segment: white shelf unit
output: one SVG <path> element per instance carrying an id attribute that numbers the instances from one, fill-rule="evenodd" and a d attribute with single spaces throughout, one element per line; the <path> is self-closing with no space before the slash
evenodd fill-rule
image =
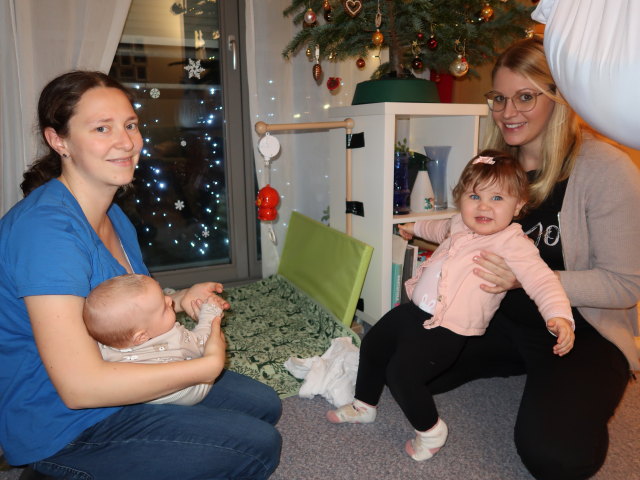
<path id="1" fill-rule="evenodd" d="M 368 323 L 375 324 L 391 307 L 391 251 L 393 224 L 412 222 L 427 215 L 431 218 L 448 218 L 456 211 L 451 208 L 424 214 L 393 215 L 393 195 L 394 147 L 396 140 L 396 119 L 409 120 L 409 134 L 407 142 L 410 149 L 424 154 L 424 146 L 448 145 L 452 146 L 447 165 L 447 182 L 449 189 L 449 206 L 452 207 L 451 188 L 456 182 L 464 166 L 478 151 L 482 119 L 488 112 L 488 107 L 480 104 L 400 103 L 378 103 L 334 108 L 328 114 L 333 119 L 352 118 L 355 123 L 353 133 L 364 132 L 365 147 L 352 150 L 352 162 L 351 200 L 364 203 L 364 216 L 351 215 L 352 235 L 372 246 L 374 250 L 362 292 L 364 308 L 357 312 L 357 316 Z M 346 197 L 345 136 L 343 131 L 331 130 L 330 135 L 330 222 L 332 227 L 345 232 L 346 225 L 345 202 Z"/>

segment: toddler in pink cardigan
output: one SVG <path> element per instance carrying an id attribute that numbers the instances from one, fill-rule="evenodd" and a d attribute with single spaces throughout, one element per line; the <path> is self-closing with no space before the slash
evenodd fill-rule
<path id="1" fill-rule="evenodd" d="M 415 439 L 407 441 L 404 449 L 414 459 L 419 461 L 431 458 L 445 443 L 448 433 L 447 425 L 439 416 L 427 383 L 452 365 L 469 336 L 483 334 L 505 294 L 488 293 L 480 287 L 483 280 L 472 272 L 477 266 L 472 259 L 482 250 L 499 251 L 529 296 L 535 301 L 550 333 L 558 337 L 553 349 L 558 356 L 567 355 L 574 343 L 573 320 L 570 303 L 556 275 L 540 257 L 538 249 L 513 219 L 522 213 L 528 201 L 528 177 L 516 160 L 502 152 L 484 151 L 467 164 L 453 192 L 454 202 L 461 212 L 448 220 L 424 220 L 399 226 L 400 234 L 407 239 L 417 236 L 440 245 L 433 255 L 419 267 L 416 275 L 404 284 L 411 302 L 393 308 L 364 337 L 361 347 L 354 402 L 327 413 L 328 420 L 335 423 L 372 423 L 376 416 L 376 407 L 385 383 L 416 431 Z"/>

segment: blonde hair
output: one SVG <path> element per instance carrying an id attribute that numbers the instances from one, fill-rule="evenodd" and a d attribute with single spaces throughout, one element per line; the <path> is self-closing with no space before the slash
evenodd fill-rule
<path id="1" fill-rule="evenodd" d="M 578 117 L 561 95 L 554 82 L 545 55 L 542 40 L 537 37 L 517 41 L 504 51 L 498 58 L 492 72 L 493 80 L 499 69 L 506 68 L 524 77 L 555 103 L 551 116 L 542 134 L 541 168 L 530 186 L 531 207 L 537 207 L 550 195 L 556 183 L 569 177 L 582 142 L 582 133 L 579 126 Z M 507 151 L 518 160 L 520 147 L 507 145 L 499 129 L 491 115 L 489 115 L 485 138 L 485 148 Z"/>
<path id="2" fill-rule="evenodd" d="M 83 310 L 83 318 L 89 334 L 100 343 L 116 348 L 126 348 L 132 345 L 133 336 L 140 327 L 137 311 L 137 304 L 133 299 L 144 294 L 149 286 L 154 280 L 145 275 L 133 274 L 127 274 L 108 279 L 94 288 L 86 298 Z"/>
<path id="3" fill-rule="evenodd" d="M 470 160 L 463 170 L 457 183 L 452 192 L 454 203 L 459 209 L 461 200 L 466 191 L 475 191 L 480 187 L 496 184 L 507 190 L 507 193 L 526 203 L 520 210 L 519 217 L 525 212 L 529 196 L 529 182 L 525 171 L 516 159 L 506 153 L 494 150 L 484 150 Z M 480 157 L 490 157 L 494 163 L 474 162 Z"/>

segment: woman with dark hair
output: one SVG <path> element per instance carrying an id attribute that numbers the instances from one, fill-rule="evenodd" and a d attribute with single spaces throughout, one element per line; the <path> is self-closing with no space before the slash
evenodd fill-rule
<path id="1" fill-rule="evenodd" d="M 282 408 L 276 393 L 263 384 L 224 369 L 226 346 L 218 325 L 214 325 L 202 358 L 157 365 L 103 362 L 96 342 L 88 334 L 82 319 L 84 300 L 92 288 L 110 278 L 128 273 L 147 274 L 133 226 L 113 200 L 116 191 L 131 183 L 143 143 L 130 93 L 116 81 L 99 72 L 74 71 L 57 77 L 44 88 L 38 104 L 39 126 L 49 151 L 26 171 L 22 187 L 25 197 L 0 220 L 0 360 L 0 443 L 8 461 L 15 465 L 30 464 L 37 471 L 59 478 L 134 479 L 268 478 L 278 464 L 281 440 L 275 426 Z M 193 316 L 204 300 L 222 291 L 221 283 L 205 282 L 173 294 L 174 309 Z M 214 383 L 210 393 L 197 405 L 189 407 L 143 403 L 199 383 Z"/>

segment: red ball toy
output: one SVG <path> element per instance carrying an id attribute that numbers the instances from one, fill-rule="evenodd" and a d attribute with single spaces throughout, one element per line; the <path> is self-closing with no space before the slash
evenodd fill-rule
<path id="1" fill-rule="evenodd" d="M 278 206 L 280 199 L 279 193 L 268 184 L 266 186 L 259 190 L 257 198 L 255 203 L 258 207 L 258 211 L 257 215 L 259 220 L 264 221 L 271 221 L 277 219 L 277 211 L 276 207 Z"/>

